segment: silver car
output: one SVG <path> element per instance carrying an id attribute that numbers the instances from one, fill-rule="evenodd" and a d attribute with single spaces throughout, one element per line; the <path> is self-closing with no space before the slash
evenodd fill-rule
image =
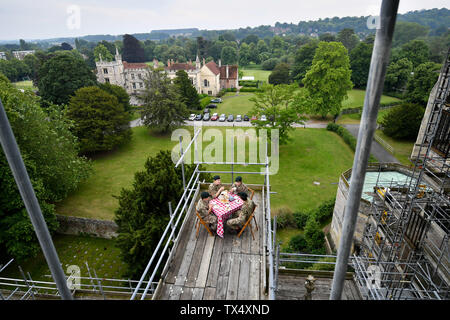
<path id="1" fill-rule="evenodd" d="M 242 116 L 241 115 L 237 115 L 236 118 L 236 122 L 241 122 L 242 120 Z"/>
<path id="2" fill-rule="evenodd" d="M 195 119 L 196 115 L 197 114 L 190 114 L 189 118 L 187 118 L 191 121 L 193 121 Z"/>
<path id="3" fill-rule="evenodd" d="M 267 121 L 267 119 L 265 115 L 261 115 L 261 116 L 260 120 L 263 121 Z"/>
<path id="4" fill-rule="evenodd" d="M 221 122 L 224 122 L 226 119 L 226 115 L 225 114 L 221 114 L 219 118 L 220 123 Z"/>

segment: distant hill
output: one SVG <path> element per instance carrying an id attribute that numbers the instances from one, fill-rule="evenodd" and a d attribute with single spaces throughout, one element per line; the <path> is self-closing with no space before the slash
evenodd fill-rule
<path id="1" fill-rule="evenodd" d="M 267 37 L 271 37 L 277 34 L 283 34 L 287 35 L 294 34 L 314 35 L 328 32 L 332 33 L 336 33 L 345 28 L 350 28 L 362 37 L 375 31 L 367 28 L 367 22 L 368 16 L 361 16 L 359 17 L 337 17 L 321 19 L 313 21 L 301 21 L 297 24 L 276 22 L 274 26 L 266 25 L 250 28 L 250 27 L 226 30 L 200 30 L 196 28 L 172 29 L 167 29 L 153 30 L 149 33 L 136 33 L 131 35 L 142 41 L 147 40 L 162 40 L 174 36 L 195 37 L 202 36 L 208 39 L 212 39 L 224 33 L 228 32 L 233 33 L 238 40 L 242 39 L 251 34 L 256 35 L 261 38 Z M 450 10 L 445 8 L 440 9 L 434 9 L 413 11 L 398 15 L 397 21 L 402 21 L 415 22 L 430 28 L 430 34 L 441 28 L 450 28 Z M 122 40 L 122 35 L 88 35 L 77 38 L 88 41 L 97 42 L 104 40 L 109 41 Z M 75 39 L 74 37 L 33 40 L 29 42 L 37 42 L 60 43 L 65 42 L 74 43 Z M 10 43 L 18 43 L 18 41 L 0 41 L 1 44 Z"/>

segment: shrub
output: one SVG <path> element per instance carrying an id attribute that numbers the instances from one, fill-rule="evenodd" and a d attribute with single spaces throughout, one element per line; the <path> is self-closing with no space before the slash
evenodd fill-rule
<path id="1" fill-rule="evenodd" d="M 262 92 L 263 90 L 259 88 L 249 87 L 242 87 L 240 90 L 240 92 Z"/>
<path id="2" fill-rule="evenodd" d="M 240 80 L 239 82 L 239 86 L 248 87 L 257 87 L 259 86 L 259 82 L 261 82 L 258 80 Z"/>
<path id="3" fill-rule="evenodd" d="M 324 202 L 314 211 L 314 215 L 319 224 L 322 224 L 326 222 L 332 217 L 335 203 L 335 198 Z"/>
<path id="4" fill-rule="evenodd" d="M 323 243 L 324 245 L 324 234 L 320 227 L 319 223 L 318 222 L 315 218 L 316 217 L 310 217 L 307 222 L 304 230 L 304 234 L 308 248 L 309 252 L 312 253 L 312 251 L 324 248 Z"/>
<path id="5" fill-rule="evenodd" d="M 292 212 L 289 208 L 282 208 L 278 210 L 278 213 L 276 213 L 277 221 L 277 228 L 283 229 L 284 228 L 290 228 L 288 227 L 295 228 L 296 226 L 296 222 L 294 216 Z"/>
<path id="6" fill-rule="evenodd" d="M 301 212 L 296 212 L 293 214 L 297 227 L 297 228 L 302 229 L 305 227 L 307 221 L 310 214 L 310 212 L 306 211 L 307 212 L 299 211 Z"/>
<path id="7" fill-rule="evenodd" d="M 421 123 L 425 110 L 422 106 L 415 104 L 405 103 L 401 105 L 390 109 L 384 117 L 382 121 L 383 131 L 385 134 L 393 138 L 400 139 L 414 139 L 419 131 Z"/>
<path id="8" fill-rule="evenodd" d="M 201 109 L 203 109 L 208 105 L 209 105 L 212 99 L 213 98 L 208 96 L 206 97 L 201 99 L 200 102 Z"/>
<path id="9" fill-rule="evenodd" d="M 290 240 L 288 245 L 290 250 L 296 252 L 304 252 L 308 250 L 308 247 L 307 242 L 304 235 L 303 234 L 300 234 L 293 236 Z"/>

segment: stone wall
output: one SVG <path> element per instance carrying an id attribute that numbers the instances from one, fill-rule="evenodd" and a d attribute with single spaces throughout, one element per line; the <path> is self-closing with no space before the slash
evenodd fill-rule
<path id="1" fill-rule="evenodd" d="M 56 232 L 62 234 L 74 235 L 78 235 L 82 233 L 102 238 L 111 239 L 117 236 L 117 231 L 118 227 L 116 223 L 112 221 L 104 220 L 98 220 L 86 218 L 60 215 L 57 214 L 56 216 L 59 223 L 59 227 Z"/>

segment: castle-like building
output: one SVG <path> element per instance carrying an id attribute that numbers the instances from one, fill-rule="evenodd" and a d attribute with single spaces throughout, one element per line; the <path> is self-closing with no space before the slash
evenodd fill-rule
<path id="1" fill-rule="evenodd" d="M 213 61 L 206 63 L 204 58 L 202 63 L 197 55 L 195 64 L 190 61 L 186 63 L 179 63 L 169 59 L 164 69 L 170 79 L 175 79 L 177 71 L 182 70 L 186 71 L 192 84 L 197 90 L 197 92 L 214 96 L 218 94 L 220 90 L 230 88 L 238 88 L 238 65 L 222 65 L 220 59 L 218 65 Z M 103 61 L 102 57 L 96 62 L 97 80 L 101 83 L 109 83 L 123 87 L 131 97 L 139 96 L 140 91 L 146 87 L 144 81 L 152 68 L 157 69 L 160 63 L 154 58 L 152 66 L 145 63 L 129 63 L 123 60 L 116 47 L 115 61 Z"/>

